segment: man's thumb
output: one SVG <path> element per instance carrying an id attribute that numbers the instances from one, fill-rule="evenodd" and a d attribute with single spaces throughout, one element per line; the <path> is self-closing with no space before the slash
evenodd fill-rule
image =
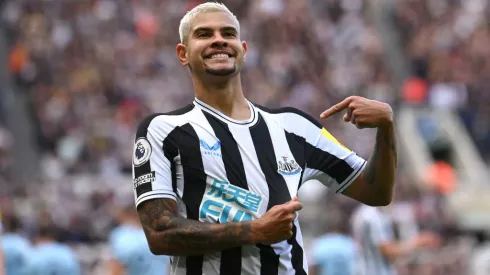
<path id="1" fill-rule="evenodd" d="M 343 116 L 343 120 L 346 122 L 349 122 L 351 119 L 348 114 L 346 114 Z"/>

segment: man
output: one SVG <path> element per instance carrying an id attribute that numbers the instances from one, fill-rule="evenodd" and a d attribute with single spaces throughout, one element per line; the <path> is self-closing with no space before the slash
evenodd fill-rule
<path id="1" fill-rule="evenodd" d="M 47 225 L 42 225 L 39 230 L 37 240 L 32 252 L 29 256 L 26 273 L 26 275 L 63 275 L 67 274 L 74 275 L 81 275 L 81 268 L 78 260 L 74 252 L 69 246 L 59 243 L 55 240 L 56 230 L 54 227 Z"/>
<path id="2" fill-rule="evenodd" d="M 357 246 L 353 239 L 349 235 L 347 222 L 343 216 L 339 214 L 328 216 L 328 229 L 326 234 L 315 240 L 312 251 L 313 263 L 310 273 L 310 275 L 355 275 L 358 269 L 358 258 L 359 258 Z"/>
<path id="3" fill-rule="evenodd" d="M 353 234 L 361 249 L 363 274 L 368 275 L 372 274 L 383 275 L 397 275 L 394 265 L 396 259 L 406 256 L 425 248 L 434 248 L 438 246 L 440 242 L 439 238 L 435 234 L 428 232 L 422 232 L 413 238 L 406 240 L 398 240 L 395 236 L 393 221 L 389 208 L 376 208 L 364 205 L 360 205 L 352 215 L 351 222 Z"/>
<path id="4" fill-rule="evenodd" d="M 1 248 L 3 252 L 4 256 L 5 268 L 6 273 L 0 273 L 9 275 L 22 274 L 22 272 L 26 267 L 26 266 L 30 251 L 30 244 L 28 240 L 23 236 L 20 233 L 21 226 L 19 221 L 16 216 L 10 215 L 6 215 L 3 219 L 3 223 L 5 232 L 1 238 Z"/>
<path id="5" fill-rule="evenodd" d="M 135 201 L 151 250 L 155 254 L 172 256 L 172 274 L 307 274 L 307 267 L 297 215 L 302 206 L 295 196 L 302 183 L 315 178 L 335 191 L 370 205 L 388 205 L 391 200 L 396 160 L 395 139 L 391 109 L 387 104 L 358 97 L 351 97 L 323 113 L 320 118 L 326 118 L 343 110 L 348 110 L 343 120 L 351 122 L 359 128 L 378 127 L 377 142 L 371 159 L 367 162 L 341 145 L 314 119 L 301 111 L 291 108 L 271 110 L 250 103 L 243 95 L 240 77 L 247 51 L 247 43 L 240 40 L 240 28 L 238 20 L 223 4 L 206 3 L 196 7 L 184 16 L 179 27 L 181 42 L 176 49 L 179 61 L 190 69 L 196 98 L 192 104 L 170 113 L 152 115 L 141 122 L 137 130 L 133 161 Z"/>
<path id="6" fill-rule="evenodd" d="M 133 205 L 123 208 L 119 216 L 120 225 L 111 232 L 109 239 L 111 254 L 113 258 L 110 263 L 110 274 L 115 275 L 162 275 L 169 274 L 170 268 L 170 262 L 168 256 L 156 256 L 151 253 L 143 230 Z"/>

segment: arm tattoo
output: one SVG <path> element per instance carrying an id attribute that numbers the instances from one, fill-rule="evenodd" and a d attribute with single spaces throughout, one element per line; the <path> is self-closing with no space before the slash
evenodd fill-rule
<path id="1" fill-rule="evenodd" d="M 138 212 L 145 232 L 153 252 L 157 254 L 176 255 L 188 256 L 191 255 L 200 255 L 214 251 L 220 251 L 228 248 L 252 244 L 251 222 L 216 224 L 206 223 L 179 217 L 177 217 L 177 209 L 176 202 L 171 199 L 154 199 L 142 203 L 138 208 Z"/>

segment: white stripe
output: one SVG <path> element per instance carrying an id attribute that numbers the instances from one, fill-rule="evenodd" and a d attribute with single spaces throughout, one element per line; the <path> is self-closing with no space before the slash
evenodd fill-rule
<path id="1" fill-rule="evenodd" d="M 211 253 L 208 253 L 204 255 L 203 259 L 203 263 L 202 270 L 203 274 L 215 275 L 219 275 L 220 274 L 221 256 L 221 252 L 215 252 Z"/>
<path id="2" fill-rule="evenodd" d="M 176 177 L 177 195 L 181 198 L 183 197 L 184 191 L 184 176 L 183 167 L 181 162 L 181 158 L 180 151 L 177 156 L 174 159 L 175 166 L 176 172 Z"/>
<path id="3" fill-rule="evenodd" d="M 291 254 L 292 246 L 286 241 L 281 241 L 281 242 L 274 244 L 271 245 L 275 252 L 277 254 L 280 256 L 279 260 L 280 264 L 279 262 L 278 274 L 285 275 L 294 274 L 294 271 L 291 260 L 292 259 Z M 288 274 L 288 270 L 290 271 Z"/>
<path id="4" fill-rule="evenodd" d="M 204 171 L 207 176 L 218 180 L 227 180 L 226 172 L 222 157 L 214 155 L 210 155 L 202 154 L 204 148 L 200 147 L 202 160 L 203 161 Z M 215 133 L 212 127 L 209 122 L 201 111 L 199 111 L 199 115 L 195 115 L 193 122 L 193 127 L 197 134 L 200 140 L 205 141 L 208 145 L 212 146 L 221 141 L 217 138 Z M 221 147 L 217 150 L 212 152 L 221 156 L 222 154 Z"/>
<path id="5" fill-rule="evenodd" d="M 172 256 L 172 261 L 171 274 L 173 275 L 177 275 L 186 274 L 186 257 L 184 256 L 174 256 L 173 258 Z"/>
<path id="6" fill-rule="evenodd" d="M 260 250 L 258 247 L 254 246 L 243 246 L 242 249 L 242 268 L 241 275 L 253 275 L 260 274 L 260 270 L 261 266 L 260 261 Z"/>

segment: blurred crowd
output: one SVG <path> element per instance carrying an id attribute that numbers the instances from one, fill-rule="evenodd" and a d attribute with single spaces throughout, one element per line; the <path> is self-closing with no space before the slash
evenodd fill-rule
<path id="1" fill-rule="evenodd" d="M 423 102 L 434 108 L 447 108 L 459 113 L 464 123 L 485 160 L 490 163 L 490 46 L 490 2 L 486 0 L 437 0 L 433 1 L 413 0 L 400 0 L 398 5 L 395 20 L 404 50 L 412 70 L 412 76 L 406 81 L 403 91 L 404 100 L 417 104 Z"/>
<path id="2" fill-rule="evenodd" d="M 170 111 L 189 103 L 194 95 L 189 73 L 178 61 L 175 55 L 175 47 L 178 42 L 178 25 L 185 12 L 203 1 L 191 0 L 166 0 L 122 1 L 113 0 L 49 1 L 5 0 L 0 7 L 0 19 L 10 43 L 9 68 L 16 86 L 28 95 L 32 119 L 36 121 L 36 141 L 40 147 L 42 176 L 39 182 L 16 190 L 15 196 L 2 196 L 0 203 L 3 212 L 15 211 L 22 217 L 27 233 L 42 222 L 52 222 L 61 229 L 60 239 L 77 245 L 84 265 L 95 270 L 103 261 L 107 235 L 114 226 L 116 209 L 133 200 L 130 179 L 133 140 L 137 124 L 149 113 Z M 394 104 L 400 95 L 392 86 L 389 71 L 383 62 L 383 51 L 380 39 L 366 13 L 366 1 L 329 0 L 223 0 L 240 21 L 242 38 L 250 45 L 242 80 L 246 97 L 252 102 L 271 107 L 294 106 L 316 117 L 324 109 L 353 94 Z M 402 97 L 406 102 L 427 103 L 436 107 L 448 107 L 459 111 L 483 153 L 490 154 L 490 125 L 487 105 L 490 101 L 484 90 L 490 75 L 490 34 L 486 22 L 490 9 L 478 9 L 480 1 L 416 1 L 401 1 L 396 19 L 414 74 L 404 85 Z M 335 118 L 322 122 L 330 132 L 362 157 L 368 158 L 374 138 L 374 131 L 358 130 Z M 316 222 L 320 213 L 326 213 L 318 201 L 325 201 L 326 190 L 313 184 L 304 193 L 304 198 L 314 198 L 304 212 L 303 217 L 305 239 L 312 242 L 324 229 Z M 8 180 L 9 150 L 12 138 L 0 127 L 0 177 Z M 409 209 L 432 210 L 436 193 L 410 196 Z M 356 205 L 351 199 L 328 197 L 328 207 L 349 215 Z M 400 185 L 411 186 L 411 179 L 401 170 Z M 413 223 L 423 223 L 423 215 Z"/>

